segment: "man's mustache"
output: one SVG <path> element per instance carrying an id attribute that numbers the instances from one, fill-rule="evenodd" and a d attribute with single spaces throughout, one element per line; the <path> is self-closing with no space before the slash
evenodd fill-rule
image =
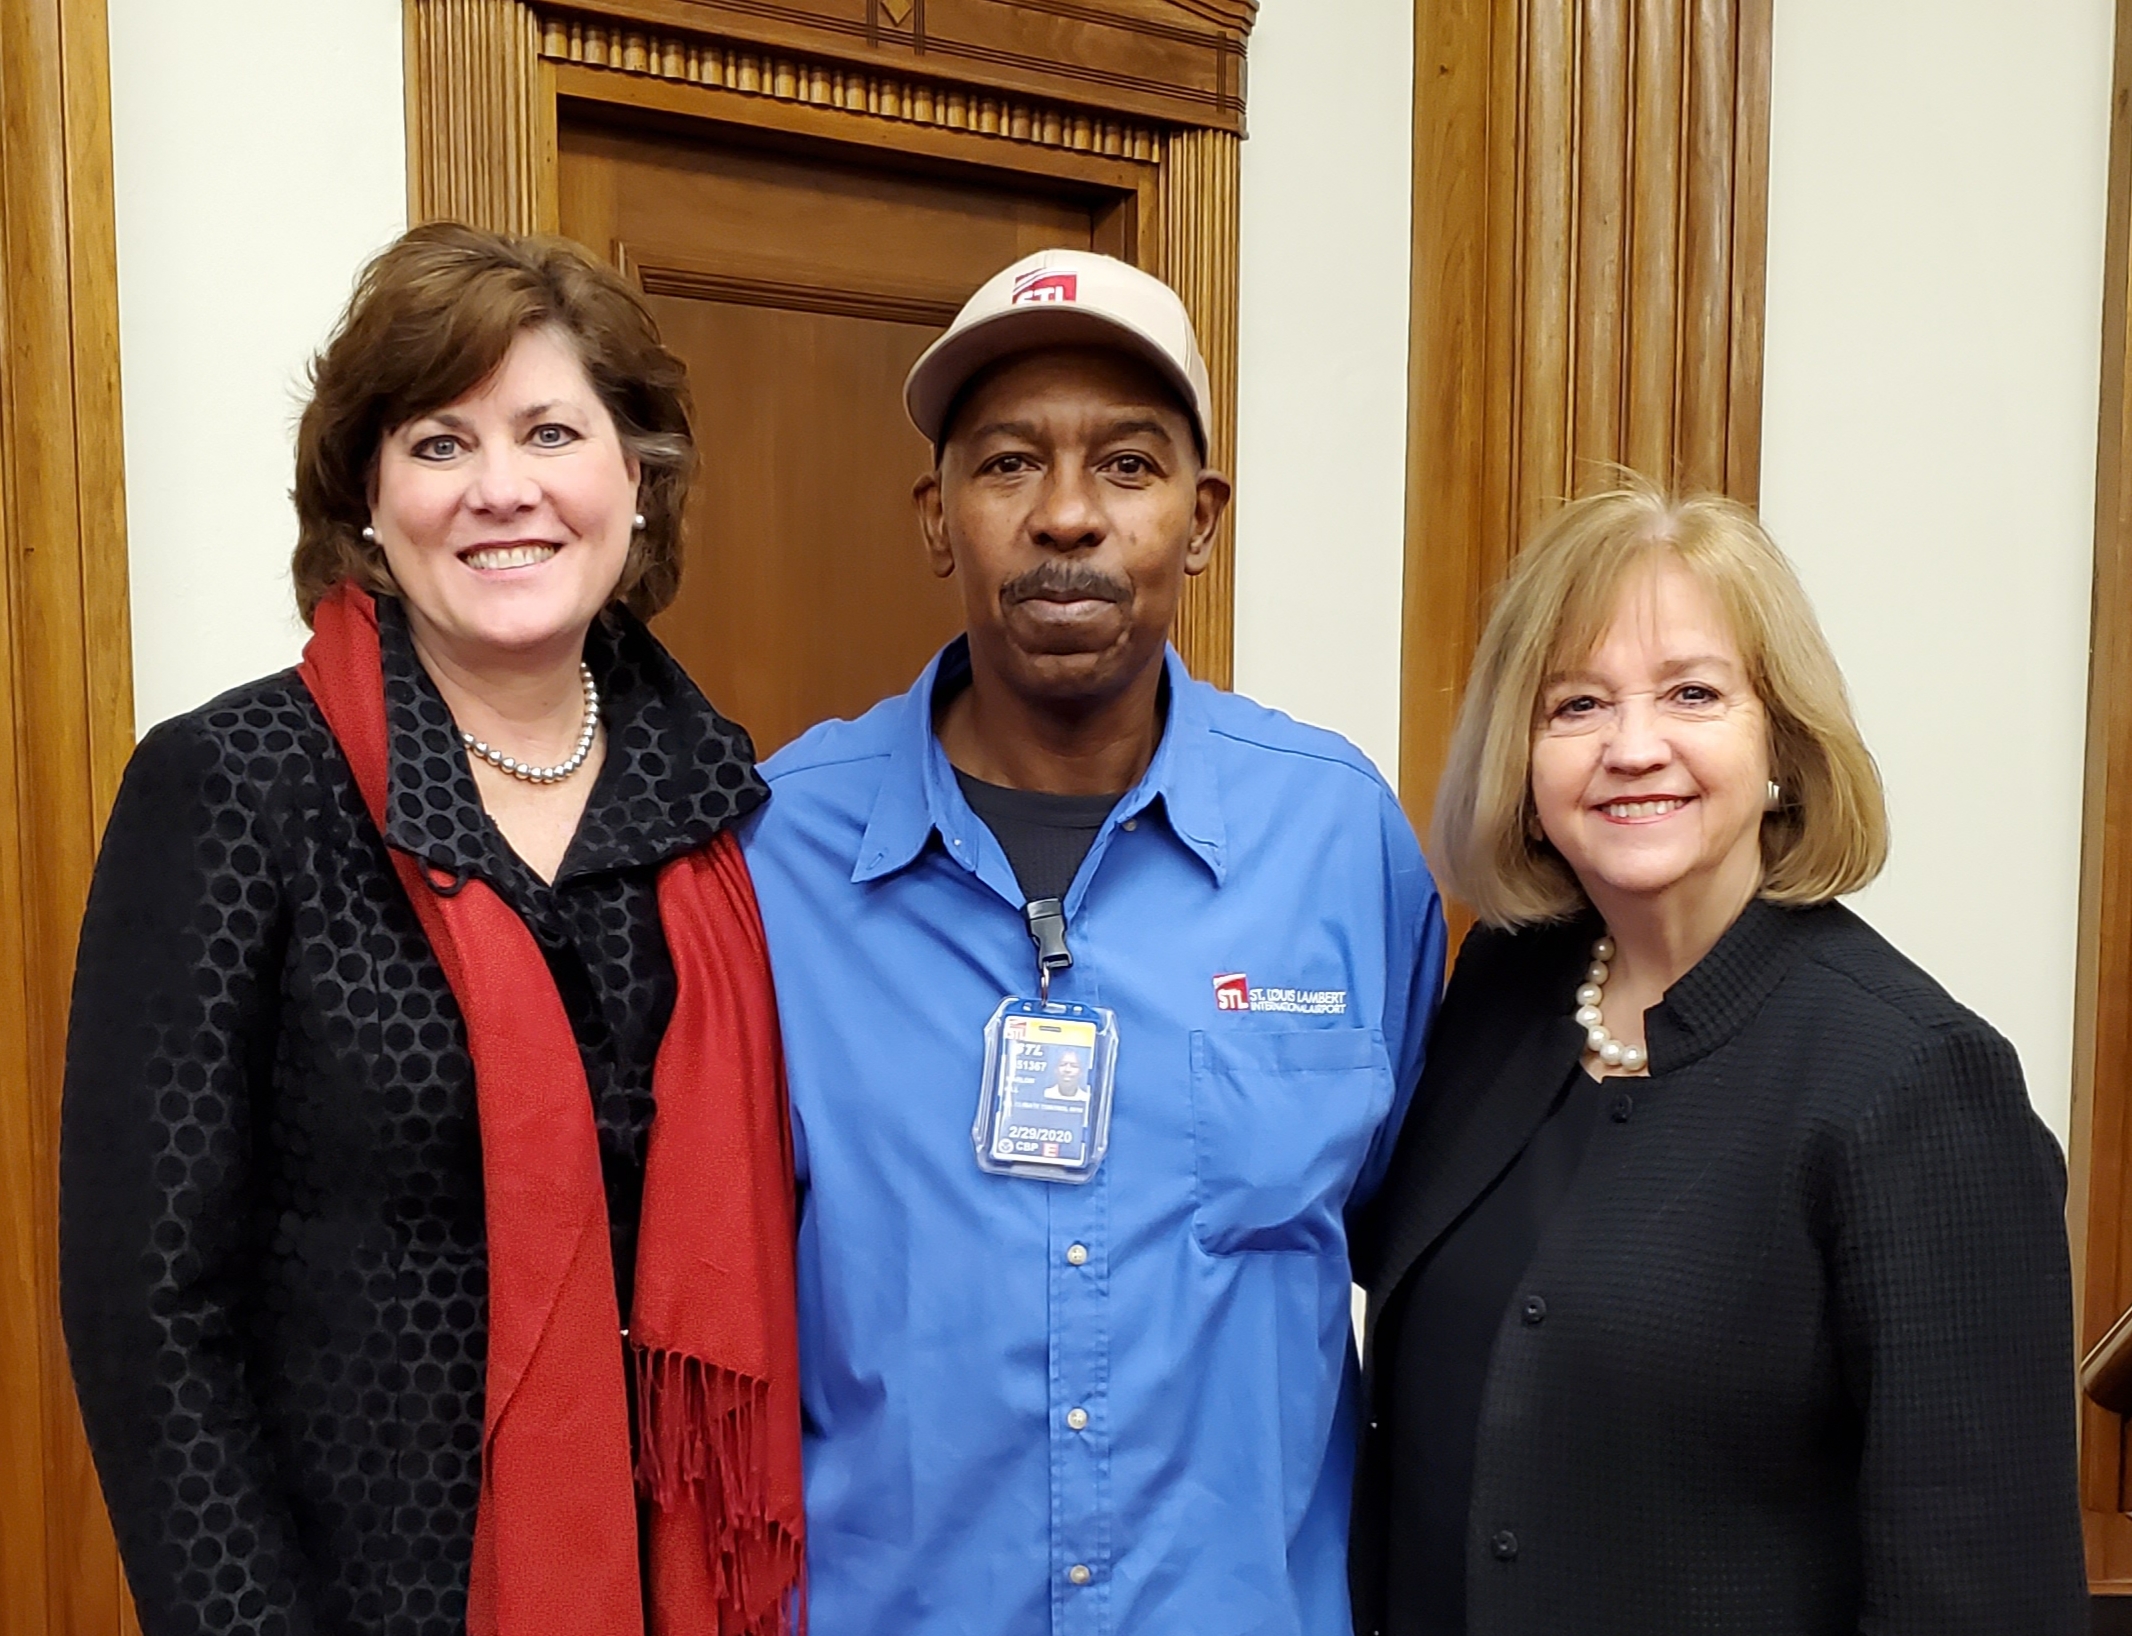
<path id="1" fill-rule="evenodd" d="M 1094 599 L 1125 606 L 1132 601 L 1131 589 L 1126 584 L 1087 565 L 1053 561 L 1042 564 L 1005 584 L 1000 593 L 1002 605 L 1008 607 L 1033 599 L 1062 600 Z"/>

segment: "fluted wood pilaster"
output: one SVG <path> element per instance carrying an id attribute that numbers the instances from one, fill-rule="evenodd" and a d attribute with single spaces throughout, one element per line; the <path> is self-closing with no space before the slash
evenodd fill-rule
<path id="1" fill-rule="evenodd" d="M 1239 316 L 1238 253 L 1241 143 L 1236 135 L 1215 129 L 1172 132 L 1168 139 L 1161 186 L 1162 273 L 1179 293 L 1193 319 L 1207 361 L 1215 402 L 1209 459 L 1216 469 L 1234 474 Z M 1214 559 L 1205 572 L 1189 582 L 1173 630 L 1179 651 L 1194 674 L 1226 688 L 1233 683 L 1233 516 L 1224 520 Z"/>
<path id="2" fill-rule="evenodd" d="M 1486 604 L 1515 550 L 1568 497 L 1606 483 L 1617 464 L 1679 486 L 1754 500 L 1759 486 L 1770 0 L 1427 0 L 1417 6 L 1415 213 L 1402 789 L 1417 822 L 1425 822 Z"/>
<path id="3" fill-rule="evenodd" d="M 555 221 L 555 150 L 553 97 L 542 93 L 541 19 L 521 0 L 405 0 L 410 214 L 414 221 L 451 219 L 494 230 L 523 233 L 552 229 Z"/>

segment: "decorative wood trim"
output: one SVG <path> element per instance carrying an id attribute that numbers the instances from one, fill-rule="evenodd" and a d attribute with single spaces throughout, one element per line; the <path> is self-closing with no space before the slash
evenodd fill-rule
<path id="1" fill-rule="evenodd" d="M 828 107 L 898 122 L 972 132 L 1013 141 L 1152 163 L 1160 158 L 1163 136 L 1157 127 L 1105 118 L 1088 110 L 982 94 L 943 81 L 852 69 L 832 60 L 762 52 L 748 47 L 552 16 L 542 23 L 540 52 L 546 58 L 792 102 Z"/>
<path id="2" fill-rule="evenodd" d="M 2095 1347 L 2132 1301 L 2132 977 L 2132 368 L 2132 40 L 2132 0 L 2118 0 L 2108 193 L 2088 728 L 2077 967 L 2069 1212 L 2073 1243 L 2079 1346 Z M 2082 1405 L 2081 1489 L 2092 1587 L 2097 1593 L 2132 1593 L 2132 1494 L 2128 1494 L 2125 1420 L 2086 1400 Z"/>
<path id="3" fill-rule="evenodd" d="M 1185 130 L 1171 134 L 1162 173 L 1160 271 L 1178 292 L 1195 324 L 1208 367 L 1215 400 L 1210 463 L 1223 472 L 1235 471 L 1239 309 L 1238 265 L 1241 140 L 1232 133 L 1212 130 Z M 1176 644 L 1192 673 L 1225 689 L 1233 685 L 1234 635 L 1234 509 L 1223 521 L 1213 560 L 1202 574 L 1189 581 L 1173 627 Z"/>
<path id="4" fill-rule="evenodd" d="M 958 313 L 966 297 L 960 293 L 888 288 L 836 288 L 792 282 L 773 271 L 758 272 L 730 267 L 715 269 L 692 266 L 674 257 L 624 244 L 614 247 L 618 268 L 647 295 L 666 295 L 900 323 L 929 324 L 943 329 Z"/>
<path id="5" fill-rule="evenodd" d="M 132 743 L 133 713 L 127 592 L 105 0 L 0 0 L 0 550 L 0 703 L 8 729 L 0 738 L 0 1448 L 0 1634 L 137 1632 L 93 1470 L 84 1447 L 58 1319 L 56 1205 L 58 1111 L 75 940 L 99 833 Z"/>
<path id="6" fill-rule="evenodd" d="M 1620 463 L 1685 487 L 1755 499 L 1758 487 L 1767 185 L 1770 0 L 1429 0 L 1416 6 L 1414 243 L 1401 788 L 1411 814 L 1425 824 L 1489 596 L 1521 543 L 1567 496 L 1589 489 Z"/>
<path id="7" fill-rule="evenodd" d="M 927 74 L 870 60 L 857 67 L 835 49 L 844 23 L 818 22 L 778 51 L 727 36 L 726 20 L 743 8 L 670 0 L 644 5 L 579 4 L 538 10 L 524 0 L 407 0 L 410 208 L 415 220 L 447 216 L 506 231 L 555 228 L 556 106 L 562 97 L 733 124 L 908 156 L 1065 180 L 1118 198 L 1098 242 L 1169 277 L 1198 324 L 1216 395 L 1213 460 L 1233 470 L 1238 321 L 1240 139 L 1233 130 L 1122 119 L 1059 97 L 1000 95 L 981 83 L 956 83 L 944 54 L 926 53 Z M 1214 564 L 1188 586 L 1175 634 L 1193 672 L 1229 686 L 1233 673 L 1233 520 L 1225 522 Z M 666 268 L 662 261 L 653 279 L 721 279 L 722 298 L 802 305 L 801 295 L 775 279 Z M 1177 8 L 1140 0 L 1139 4 L 1228 22 L 1240 51 L 1252 0 L 1200 0 Z M 864 303 L 869 315 L 882 315 L 881 300 L 932 302 L 920 292 L 815 291 L 808 299 Z M 1159 24 L 1064 0 L 1028 8 L 1069 20 L 1085 12 L 1159 34 Z M 929 27 L 927 0 L 912 0 L 908 22 Z M 959 302 L 945 299 L 925 317 L 944 324 Z M 935 21 L 947 7 L 930 0 Z"/>
<path id="8" fill-rule="evenodd" d="M 904 6 L 858 0 L 565 0 L 551 9 L 621 25 L 715 37 L 775 52 L 796 51 L 866 68 L 936 75 L 951 83 L 1072 103 L 1166 126 L 1243 130 L 1245 49 L 1257 6 L 1212 0 L 908 0 Z"/>

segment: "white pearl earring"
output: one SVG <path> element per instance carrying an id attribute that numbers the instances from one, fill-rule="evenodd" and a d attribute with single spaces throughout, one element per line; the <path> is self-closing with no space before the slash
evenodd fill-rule
<path id="1" fill-rule="evenodd" d="M 647 520 L 644 514 L 640 512 L 634 515 L 633 526 L 635 531 L 644 531 L 647 526 Z"/>
<path id="2" fill-rule="evenodd" d="M 360 531 L 362 539 L 373 544 L 377 543 L 378 536 L 373 526 L 365 525 Z"/>
<path id="3" fill-rule="evenodd" d="M 1766 785 L 1764 809 L 1766 813 L 1773 813 L 1782 809 L 1782 788 L 1775 780 L 1769 780 Z"/>

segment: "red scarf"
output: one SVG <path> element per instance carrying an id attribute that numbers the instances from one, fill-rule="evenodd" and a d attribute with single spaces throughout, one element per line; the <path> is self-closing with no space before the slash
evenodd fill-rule
<path id="1" fill-rule="evenodd" d="M 656 892 L 678 992 L 654 1068 L 655 1117 L 649 1140 L 627 1357 L 636 1374 L 638 1457 L 633 1490 L 623 1348 L 592 1099 L 575 1038 L 540 949 L 520 917 L 484 882 L 442 880 L 405 852 L 391 858 L 464 1017 L 475 1076 L 486 1200 L 490 1308 L 483 1465 L 468 1618 L 472 1636 L 784 1636 L 802 1630 L 803 1528 L 795 1318 L 793 1165 L 778 1032 L 763 932 L 747 869 L 730 830 L 661 870 Z M 319 604 L 300 672 L 346 756 L 374 823 L 385 832 L 387 729 L 375 602 L 346 584 Z M 636 1491 L 644 1495 L 650 1608 L 644 1608 Z"/>

